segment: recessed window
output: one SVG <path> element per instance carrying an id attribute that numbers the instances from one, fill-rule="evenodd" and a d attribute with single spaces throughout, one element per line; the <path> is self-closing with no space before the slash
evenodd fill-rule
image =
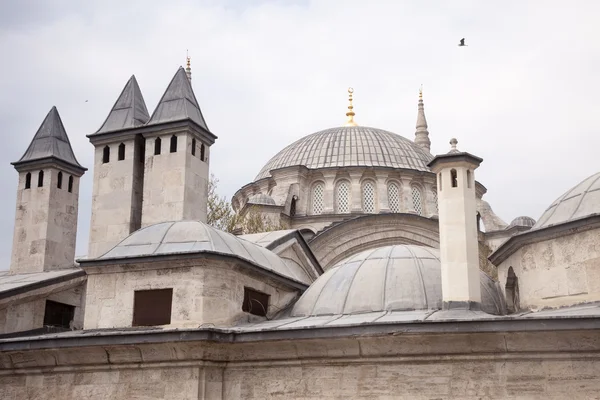
<path id="1" fill-rule="evenodd" d="M 173 153 L 177 151 L 177 137 L 178 136 L 174 135 L 170 138 L 170 152 Z"/>
<path id="2" fill-rule="evenodd" d="M 390 182 L 388 185 L 388 200 L 390 211 L 393 213 L 400 213 L 400 190 L 398 185 L 394 182 Z"/>
<path id="3" fill-rule="evenodd" d="M 470 188 L 471 188 L 471 171 L 469 170 L 467 170 L 467 187 Z"/>
<path id="4" fill-rule="evenodd" d="M 109 146 L 105 146 L 103 150 L 103 157 L 102 162 L 104 163 L 108 163 L 110 160 L 110 148 Z"/>
<path id="5" fill-rule="evenodd" d="M 155 141 L 154 151 L 154 155 L 160 155 L 161 153 L 161 140 L 160 138 L 156 138 Z"/>
<path id="6" fill-rule="evenodd" d="M 30 189 L 31 185 L 31 173 L 28 172 L 25 177 L 25 189 Z"/>
<path id="7" fill-rule="evenodd" d="M 192 156 L 195 156 L 196 154 L 196 139 L 193 138 L 191 144 L 191 152 Z"/>
<path id="8" fill-rule="evenodd" d="M 134 291 L 134 295 L 133 326 L 150 326 L 171 324 L 171 311 L 173 288 L 167 289 L 145 290 Z"/>
<path id="9" fill-rule="evenodd" d="M 455 169 L 451 169 L 451 186 L 455 188 L 458 187 L 457 172 Z"/>
<path id="10" fill-rule="evenodd" d="M 322 182 L 318 182 L 313 186 L 312 197 L 312 215 L 318 215 L 322 213 L 324 208 L 324 185 Z"/>
<path id="11" fill-rule="evenodd" d="M 255 315 L 262 316 L 266 316 L 268 311 L 269 299 L 269 295 L 246 287 L 244 289 L 244 298 L 242 307 L 242 311 L 250 313 Z"/>
<path id="12" fill-rule="evenodd" d="M 118 160 L 120 161 L 125 159 L 125 144 L 123 143 L 121 143 L 118 148 Z"/>
<path id="13" fill-rule="evenodd" d="M 296 196 L 294 195 L 291 201 L 290 208 L 290 215 L 291 217 L 295 216 L 296 212 Z"/>
<path id="14" fill-rule="evenodd" d="M 350 186 L 349 182 L 344 180 L 339 183 L 337 187 L 337 212 L 341 214 L 342 213 L 350 213 Z"/>
<path id="15" fill-rule="evenodd" d="M 203 144 L 201 144 L 200 151 L 200 157 L 201 161 L 205 161 L 205 145 Z"/>
<path id="16" fill-rule="evenodd" d="M 44 326 L 49 326 L 66 328 L 70 328 L 70 325 L 74 318 L 75 306 L 49 300 L 46 300 L 45 308 L 44 321 Z"/>
<path id="17" fill-rule="evenodd" d="M 73 176 L 69 176 L 68 185 L 68 191 L 70 194 L 73 190 L 73 186 L 74 180 Z"/>
<path id="18" fill-rule="evenodd" d="M 44 177 L 44 172 L 45 171 L 41 170 L 38 175 L 38 187 L 43 187 Z"/>
<path id="19" fill-rule="evenodd" d="M 368 181 L 363 184 L 362 192 L 363 198 L 363 211 L 366 213 L 375 213 L 375 187 L 374 182 Z"/>
<path id="20" fill-rule="evenodd" d="M 59 171 L 57 178 L 57 188 L 60 189 L 62 188 L 62 184 L 63 176 L 62 172 Z"/>
<path id="21" fill-rule="evenodd" d="M 419 188 L 415 186 L 414 185 L 411 189 L 411 195 L 413 204 L 413 208 L 415 212 L 419 215 L 423 215 L 423 209 L 421 192 Z"/>

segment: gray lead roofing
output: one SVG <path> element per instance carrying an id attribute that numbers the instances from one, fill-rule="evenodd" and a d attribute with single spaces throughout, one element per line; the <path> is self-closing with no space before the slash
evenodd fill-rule
<path id="1" fill-rule="evenodd" d="M 152 115 L 148 124 L 155 124 L 190 119 L 208 132 L 209 131 L 204 119 L 188 78 L 184 69 L 180 67 L 173 78 Z"/>
<path id="2" fill-rule="evenodd" d="M 38 129 L 26 151 L 19 161 L 12 163 L 15 165 L 38 160 L 43 160 L 51 158 L 60 160 L 78 168 L 86 170 L 78 162 L 72 149 L 69 139 L 57 110 L 54 105 Z"/>
<path id="3" fill-rule="evenodd" d="M 410 140 L 396 134 L 384 130 L 361 126 L 349 126 L 328 129 L 306 136 L 286 147 L 277 154 L 264 166 L 254 180 L 256 181 L 270 176 L 270 170 L 293 166 L 305 166 L 310 169 L 333 167 L 368 166 L 374 166 L 409 169 L 429 172 L 428 163 L 432 160 L 433 156 Z"/>
<path id="4" fill-rule="evenodd" d="M 146 124 L 150 118 L 146 106 L 145 102 L 135 76 L 133 74 L 122 91 L 120 95 L 103 124 L 97 132 L 97 134 L 140 126 Z"/>

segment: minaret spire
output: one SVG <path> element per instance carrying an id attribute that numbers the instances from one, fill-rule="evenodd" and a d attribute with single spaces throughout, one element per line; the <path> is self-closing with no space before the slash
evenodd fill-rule
<path id="1" fill-rule="evenodd" d="M 354 121 L 353 117 L 354 119 L 355 114 L 353 110 L 353 95 L 354 89 L 350 87 L 349 89 L 348 87 L 349 101 L 348 110 L 346 114 L 348 118 L 348 119 L 344 126 L 355 126 L 359 125 Z"/>
<path id="2" fill-rule="evenodd" d="M 187 61 L 186 65 L 186 69 L 185 69 L 187 77 L 190 82 L 190 84 L 192 79 L 191 74 L 191 59 L 189 55 L 189 53 L 186 49 L 186 61 Z"/>
<path id="3" fill-rule="evenodd" d="M 419 90 L 418 113 L 416 127 L 415 140 L 415 144 L 421 147 L 430 152 L 431 142 L 429 138 L 429 133 L 427 129 L 427 123 L 424 111 L 424 106 L 422 92 L 422 85 Z"/>

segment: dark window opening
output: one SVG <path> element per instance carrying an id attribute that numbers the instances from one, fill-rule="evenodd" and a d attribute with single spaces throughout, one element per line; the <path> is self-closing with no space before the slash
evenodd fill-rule
<path id="1" fill-rule="evenodd" d="M 108 163 L 110 160 L 110 148 L 109 146 L 105 146 L 103 150 L 103 163 Z"/>
<path id="2" fill-rule="evenodd" d="M 46 326 L 60 327 L 69 329 L 70 325 L 73 320 L 75 311 L 75 306 L 70 305 L 57 302 L 49 300 L 46 300 L 45 309 L 44 320 L 43 324 Z"/>
<path id="3" fill-rule="evenodd" d="M 291 199 L 290 211 L 290 215 L 291 217 L 295 216 L 296 212 L 296 196 L 293 196 L 292 201 Z"/>
<path id="4" fill-rule="evenodd" d="M 141 138 L 138 142 L 137 147 L 138 145 L 138 161 L 142 163 L 146 162 L 145 161 L 145 139 Z"/>
<path id="5" fill-rule="evenodd" d="M 451 186 L 454 187 L 458 187 L 457 172 L 455 169 L 452 169 L 451 172 Z"/>
<path id="6" fill-rule="evenodd" d="M 200 157 L 201 161 L 205 161 L 205 148 L 204 144 L 201 144 L 200 151 Z"/>
<path id="7" fill-rule="evenodd" d="M 62 184 L 63 176 L 62 172 L 59 171 L 57 178 L 57 188 L 60 189 L 62 188 Z"/>
<path id="8" fill-rule="evenodd" d="M 170 152 L 173 153 L 177 151 L 177 136 L 175 135 L 173 135 L 170 140 Z"/>
<path id="9" fill-rule="evenodd" d="M 242 306 L 242 311 L 250 313 L 254 315 L 261 316 L 266 316 L 268 311 L 269 295 L 264 293 L 259 292 L 255 290 L 245 287 L 244 290 L 244 298 Z"/>
<path id="10" fill-rule="evenodd" d="M 121 143 L 118 148 L 118 160 L 120 161 L 125 159 L 125 144 L 123 143 Z"/>
<path id="11" fill-rule="evenodd" d="M 509 267 L 505 289 L 506 297 L 507 311 L 510 313 L 514 313 L 518 311 L 520 307 L 519 302 L 519 294 L 518 279 L 512 267 Z"/>
<path id="12" fill-rule="evenodd" d="M 191 153 L 194 157 L 196 154 L 196 140 L 194 139 L 192 139 L 191 146 Z"/>
<path id="13" fill-rule="evenodd" d="M 168 289 L 146 290 L 135 291 L 134 295 L 133 326 L 153 326 L 170 324 L 171 320 L 171 311 L 173 288 Z"/>
<path id="14" fill-rule="evenodd" d="M 470 188 L 471 188 L 471 171 L 469 170 L 467 170 L 467 187 Z"/>
<path id="15" fill-rule="evenodd" d="M 31 173 L 28 172 L 25 177 L 25 189 L 30 189 L 31 185 Z"/>
<path id="16" fill-rule="evenodd" d="M 154 151 L 154 155 L 160 155 L 161 153 L 161 140 L 160 138 L 156 138 L 155 141 Z"/>
<path id="17" fill-rule="evenodd" d="M 38 187 L 43 187 L 44 175 L 43 169 L 42 171 L 39 171 L 38 178 Z"/>
<path id="18" fill-rule="evenodd" d="M 479 233 L 481 230 L 481 216 L 479 212 L 476 213 L 477 230 Z"/>
<path id="19" fill-rule="evenodd" d="M 68 185 L 68 191 L 70 194 L 73 190 L 73 186 L 74 180 L 73 176 L 69 176 Z"/>

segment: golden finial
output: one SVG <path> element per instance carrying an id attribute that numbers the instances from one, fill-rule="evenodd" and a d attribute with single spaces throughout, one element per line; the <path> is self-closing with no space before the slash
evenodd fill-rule
<path id="1" fill-rule="evenodd" d="M 349 118 L 348 119 L 344 126 L 357 126 L 357 124 L 354 120 L 353 118 L 355 114 L 353 110 L 353 105 L 352 103 L 353 99 L 353 95 L 354 89 L 350 87 L 349 89 L 348 87 L 349 100 L 348 111 L 345 115 Z"/>
<path id="2" fill-rule="evenodd" d="M 423 85 L 421 84 L 419 91 L 419 100 L 422 100 L 423 98 Z"/>

